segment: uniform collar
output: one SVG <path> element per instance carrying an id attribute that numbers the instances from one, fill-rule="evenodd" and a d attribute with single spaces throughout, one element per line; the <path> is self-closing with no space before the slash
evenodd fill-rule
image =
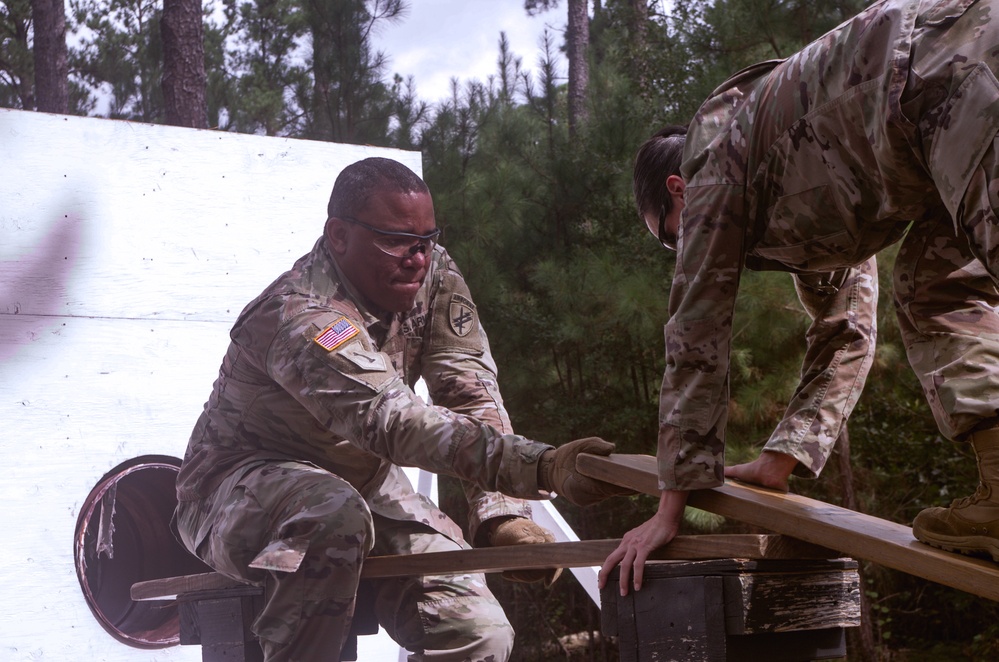
<path id="1" fill-rule="evenodd" d="M 337 283 L 338 291 L 334 296 L 341 296 L 351 302 L 355 307 L 369 330 L 373 327 L 380 325 L 383 330 L 387 330 L 391 325 L 394 318 L 398 317 L 398 314 L 381 312 L 372 304 L 368 303 L 366 299 L 341 271 L 332 252 L 329 248 L 328 243 L 324 238 L 320 238 L 321 250 L 331 266 L 333 280 Z"/>

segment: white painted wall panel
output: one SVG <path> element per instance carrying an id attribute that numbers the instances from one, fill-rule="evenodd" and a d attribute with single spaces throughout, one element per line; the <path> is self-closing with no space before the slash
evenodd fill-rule
<path id="1" fill-rule="evenodd" d="M 125 460 L 145 454 L 182 455 L 191 429 L 207 397 L 228 339 L 228 328 L 243 305 L 312 245 L 321 231 L 326 201 L 336 175 L 345 165 L 367 156 L 389 156 L 421 173 L 420 154 L 395 150 L 240 135 L 0 109 L 0 460 L 5 472 L 0 484 L 0 529 L 4 537 L 4 560 L 0 567 L 0 660 L 201 660 L 198 646 L 143 651 L 117 642 L 96 623 L 84 601 L 73 566 L 73 534 L 81 503 L 103 474 Z M 371 649 L 361 659 L 394 659 Z"/>

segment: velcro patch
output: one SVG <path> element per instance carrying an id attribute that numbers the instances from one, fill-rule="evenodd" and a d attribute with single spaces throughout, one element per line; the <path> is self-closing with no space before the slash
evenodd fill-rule
<path id="1" fill-rule="evenodd" d="M 475 305 L 467 298 L 460 294 L 454 293 L 451 299 L 448 316 L 450 327 L 457 336 L 462 337 L 467 336 L 477 325 Z"/>
<path id="2" fill-rule="evenodd" d="M 486 342 L 481 330 L 477 311 L 467 287 L 459 273 L 445 270 L 440 276 L 439 285 L 431 304 L 429 338 L 426 342 L 428 352 L 453 351 L 480 356 L 485 352 Z"/>
<path id="3" fill-rule="evenodd" d="M 321 347 L 327 351 L 332 351 L 360 333 L 359 329 L 349 320 L 345 317 L 341 317 L 321 331 L 313 340 Z"/>
<path id="4" fill-rule="evenodd" d="M 384 355 L 380 353 L 367 351 L 362 348 L 359 343 L 355 343 L 341 350 L 340 355 L 364 371 L 385 371 L 389 369 Z"/>

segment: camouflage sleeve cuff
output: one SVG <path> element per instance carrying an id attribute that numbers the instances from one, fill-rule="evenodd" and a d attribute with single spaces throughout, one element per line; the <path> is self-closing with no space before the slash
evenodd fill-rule
<path id="1" fill-rule="evenodd" d="M 508 497 L 498 493 L 483 493 L 483 498 L 470 505 L 468 526 L 470 540 L 475 540 L 479 530 L 483 523 L 495 518 L 510 517 L 519 517 L 531 519 L 532 511 L 529 501 Z"/>
<path id="2" fill-rule="evenodd" d="M 657 453 L 658 483 L 659 490 L 670 490 L 689 491 L 717 487 L 724 484 L 724 442 L 715 433 L 714 429 L 707 435 L 699 435 L 695 431 L 667 425 L 663 425 L 660 430 Z"/>
<path id="3" fill-rule="evenodd" d="M 552 494 L 542 489 L 538 481 L 538 464 L 544 451 L 555 448 L 553 446 L 533 441 L 517 435 L 503 435 L 503 458 L 504 470 L 498 473 L 497 490 L 511 497 L 534 500 L 541 500 L 554 498 Z"/>

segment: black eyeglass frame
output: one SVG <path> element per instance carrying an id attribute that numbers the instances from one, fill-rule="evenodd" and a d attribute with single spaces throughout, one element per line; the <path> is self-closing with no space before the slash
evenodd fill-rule
<path id="1" fill-rule="evenodd" d="M 658 233 L 657 238 L 664 248 L 669 250 L 676 251 L 676 236 L 668 236 L 666 225 L 666 220 L 668 212 L 665 203 L 661 207 L 659 218 Z"/>
<path id="2" fill-rule="evenodd" d="M 399 231 L 389 231 L 374 227 L 354 217 L 345 215 L 335 217 L 348 223 L 360 226 L 378 235 L 393 237 L 408 238 L 415 240 L 413 244 L 404 250 L 402 254 L 398 255 L 388 250 L 376 242 L 375 246 L 384 253 L 393 257 L 402 258 L 414 256 L 420 251 L 428 255 L 443 233 L 442 228 L 436 228 L 425 235 Z"/>

